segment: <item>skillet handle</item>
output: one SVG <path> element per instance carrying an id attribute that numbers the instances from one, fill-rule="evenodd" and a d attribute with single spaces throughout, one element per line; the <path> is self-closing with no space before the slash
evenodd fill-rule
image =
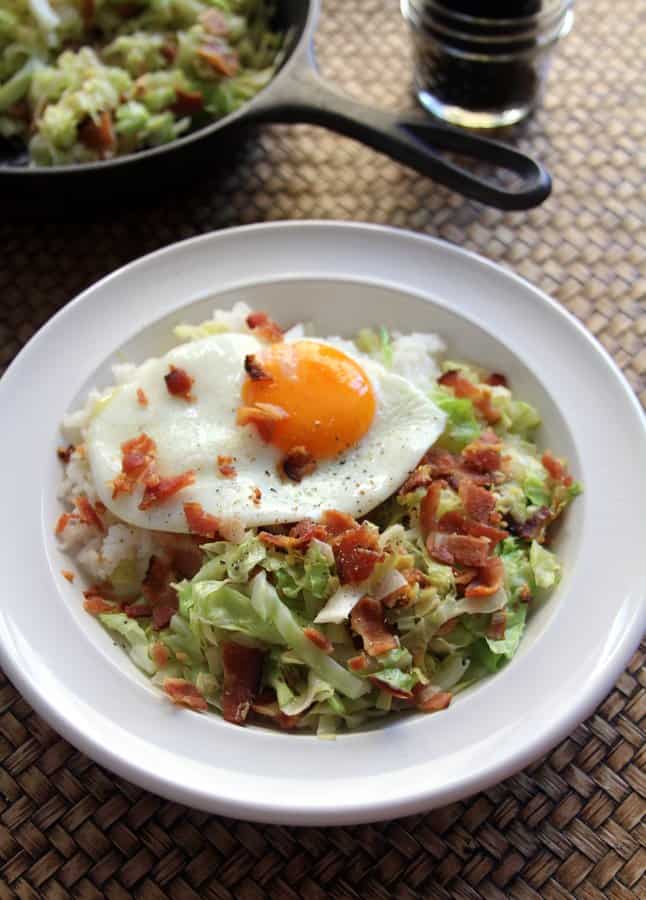
<path id="1" fill-rule="evenodd" d="M 256 121 L 290 123 L 302 122 L 326 127 L 341 134 L 360 141 L 467 197 L 502 210 L 522 210 L 537 206 L 545 200 L 551 191 L 551 176 L 538 162 L 507 145 L 434 123 L 425 117 L 414 116 L 406 117 L 363 105 L 332 90 L 315 70 L 313 57 L 308 53 L 305 59 L 292 59 L 270 88 L 249 106 L 248 116 Z M 449 151 L 508 170 L 521 179 L 517 190 L 510 190 L 471 172 L 448 160 L 439 151 Z"/>

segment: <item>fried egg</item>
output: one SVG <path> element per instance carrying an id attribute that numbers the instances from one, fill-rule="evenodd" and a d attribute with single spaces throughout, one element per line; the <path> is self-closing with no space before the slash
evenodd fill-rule
<path id="1" fill-rule="evenodd" d="M 199 503 L 205 512 L 218 518 L 236 519 L 246 527 L 271 525 L 318 517 L 331 508 L 357 516 L 364 515 L 393 493 L 441 433 L 446 417 L 419 388 L 370 359 L 321 338 L 264 344 L 251 334 L 221 333 L 187 343 L 141 365 L 128 383 L 120 385 L 96 409 L 86 433 L 87 455 L 100 499 L 121 520 L 143 528 L 188 533 L 184 503 Z M 131 491 L 115 492 L 114 485 L 122 471 L 123 445 L 144 434 L 154 442 L 156 471 L 165 479 L 192 472 L 192 482 L 164 500 L 142 509 L 143 484 L 136 484 Z M 313 463 L 299 482 L 285 476 L 284 459 L 296 447 Z M 270 410 L 271 427 L 245 422 L 244 410 Z"/>

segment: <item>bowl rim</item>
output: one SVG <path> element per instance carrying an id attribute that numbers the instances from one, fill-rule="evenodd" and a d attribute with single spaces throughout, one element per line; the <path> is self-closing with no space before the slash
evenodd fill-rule
<path id="1" fill-rule="evenodd" d="M 34 708 L 73 744 L 108 768 L 146 788 L 184 803 L 224 815 L 285 824 L 347 824 L 397 817 L 448 803 L 487 787 L 524 767 L 568 735 L 597 705 L 620 674 L 646 628 L 646 606 L 641 592 L 636 604 L 633 600 L 632 615 L 599 673 L 544 727 L 539 736 L 514 753 L 488 763 L 486 770 L 463 777 L 431 795 L 419 788 L 396 799 L 334 809 L 324 803 L 316 807 L 304 806 L 299 797 L 289 797 L 283 805 L 237 798 L 223 801 L 158 775 L 104 746 L 52 704 L 42 686 L 32 681 L 19 666 L 15 647 L 0 628 L 0 660 L 7 673 Z M 471 266 L 510 281 L 556 317 L 555 321 L 577 334 L 598 366 L 602 366 L 610 379 L 646 451 L 646 420 L 635 395 L 612 359 L 581 323 L 554 301 L 520 277 L 475 254 L 433 238 L 383 226 L 354 223 L 308 221 L 268 223 L 241 227 L 194 237 L 146 255 L 98 281 L 51 318 L 18 355 L 0 381 L 0 406 L 7 402 L 7 396 L 33 348 L 40 345 L 80 309 L 113 283 L 130 278 L 139 271 L 204 245 L 268 239 L 276 233 L 287 246 L 291 243 L 287 232 L 315 248 L 319 239 L 347 238 L 362 243 L 364 255 L 372 241 L 385 240 L 395 248 L 409 247 L 425 253 L 430 250 Z M 394 281 L 376 277 L 375 283 L 415 294 L 401 274 Z M 235 284 L 233 280 L 219 289 L 223 293 Z M 193 301 L 187 299 L 175 305 L 177 309 Z M 339 272 L 336 277 L 342 281 L 346 274 Z M 641 487 L 646 487 L 642 476 Z"/>

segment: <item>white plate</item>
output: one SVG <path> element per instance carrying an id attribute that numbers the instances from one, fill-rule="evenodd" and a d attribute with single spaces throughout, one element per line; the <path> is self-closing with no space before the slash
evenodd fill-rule
<path id="1" fill-rule="evenodd" d="M 4 488 L 0 525 L 1 661 L 10 678 L 40 714 L 77 747 L 118 774 L 175 801 L 231 816 L 275 823 L 330 825 L 397 817 L 455 801 L 514 773 L 564 738 L 600 702 L 622 670 L 645 630 L 646 429 L 638 403 L 615 366 L 589 334 L 554 302 L 523 281 L 491 263 L 440 242 L 384 228 L 331 223 L 285 223 L 230 230 L 180 243 L 138 261 L 98 283 L 61 311 L 28 343 L 0 382 L 0 408 L 5 427 L 0 456 Z M 180 320 L 198 321 L 210 313 L 215 293 L 223 307 L 241 298 L 286 323 L 313 318 L 322 334 L 351 333 L 366 323 L 443 333 L 454 353 L 507 373 L 519 395 L 537 403 L 544 416 L 542 442 L 568 459 L 587 489 L 567 513 L 557 540 L 566 575 L 549 603 L 533 616 L 519 653 L 507 669 L 458 698 L 445 713 L 407 717 L 374 731 L 339 736 L 335 742 L 252 727 L 235 728 L 214 716 L 202 716 L 174 707 L 147 683 L 91 617 L 82 610 L 79 584 L 69 585 L 59 572 L 70 563 L 58 551 L 51 531 L 59 510 L 55 495 L 61 472 L 55 456 L 60 418 L 94 383 L 109 382 L 109 364 L 118 352 L 137 361 L 170 345 L 170 326 Z"/>

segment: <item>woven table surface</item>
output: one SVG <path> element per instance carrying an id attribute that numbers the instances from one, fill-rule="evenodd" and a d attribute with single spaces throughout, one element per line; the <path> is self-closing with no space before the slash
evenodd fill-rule
<path id="1" fill-rule="evenodd" d="M 646 678 L 644 645 L 596 713 L 548 756 L 489 791 L 431 813 L 382 824 L 328 830 L 260 826 L 202 814 L 165 801 L 115 777 L 75 750 L 43 722 L 0 674 L 0 898 L 144 898 L 148 900 L 343 898 L 476 898 L 646 898 L 645 757 Z M 184 192 L 92 222 L 55 224 L 0 223 L 0 366 L 6 366 L 24 343 L 56 310 L 97 278 L 140 255 L 174 241 L 217 228 L 258 221 L 292 218 L 330 218 L 385 223 L 441 237 L 504 264 L 548 292 L 579 318 L 614 356 L 642 402 L 646 404 L 646 139 L 646 8 L 634 0 L 579 0 L 573 32 L 559 47 L 541 110 L 512 136 L 520 147 L 540 157 L 554 175 L 554 193 L 542 207 L 526 213 L 501 213 L 465 200 L 353 142 L 307 126 L 266 127 L 228 167 Z M 327 0 L 316 38 L 322 71 L 349 93 L 384 108 L 411 108 L 409 47 L 396 0 Z"/>

